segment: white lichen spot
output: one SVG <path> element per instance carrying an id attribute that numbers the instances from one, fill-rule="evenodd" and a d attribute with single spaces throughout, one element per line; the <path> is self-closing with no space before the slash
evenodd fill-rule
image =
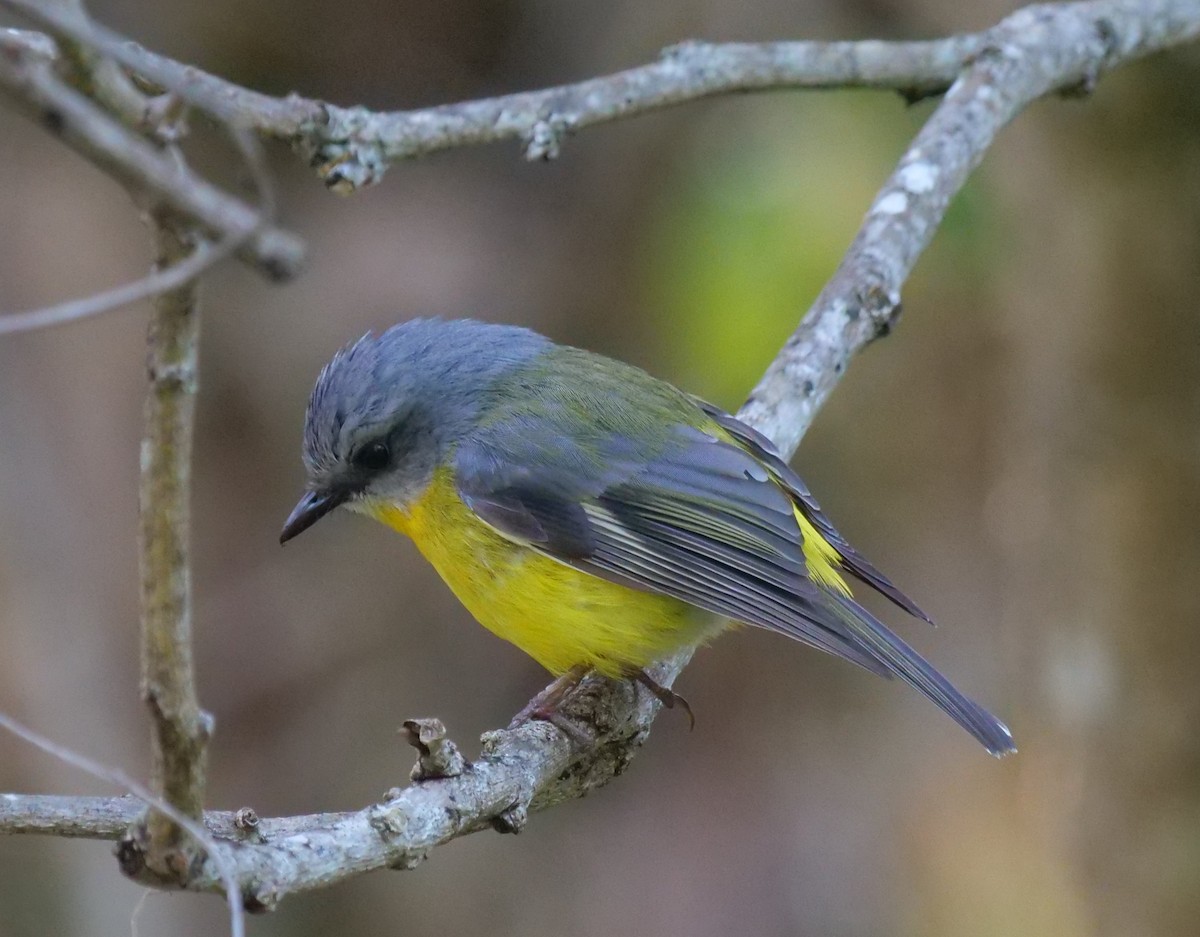
<path id="1" fill-rule="evenodd" d="M 937 167 L 927 162 L 921 161 L 908 164 L 899 171 L 898 177 L 900 183 L 909 193 L 918 194 L 929 192 L 934 188 L 938 175 Z"/>
<path id="2" fill-rule="evenodd" d="M 875 207 L 876 213 L 895 215 L 904 213 L 908 208 L 908 199 L 906 193 L 899 191 L 893 191 L 879 200 Z"/>

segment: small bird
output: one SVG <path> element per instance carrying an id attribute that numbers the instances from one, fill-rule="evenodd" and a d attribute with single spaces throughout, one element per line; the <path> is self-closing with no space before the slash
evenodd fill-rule
<path id="1" fill-rule="evenodd" d="M 412 319 L 346 346 L 322 369 L 308 403 L 302 447 L 308 488 L 285 523 L 279 540 L 287 542 L 340 505 L 367 515 L 409 536 L 462 603 L 482 625 L 523 650 L 559 678 L 519 716 L 554 719 L 557 705 L 588 671 L 639 681 L 669 706 L 686 702 L 648 676 L 646 667 L 678 650 L 708 641 L 734 620 L 775 631 L 850 661 L 882 677 L 897 676 L 933 701 L 997 757 L 1015 751 L 1011 734 L 1001 721 L 966 696 L 852 597 L 846 573 L 923 621 L 930 618 L 844 539 L 769 440 L 734 416 L 632 366 L 576 348 L 559 345 L 528 329 L 468 320 Z"/>

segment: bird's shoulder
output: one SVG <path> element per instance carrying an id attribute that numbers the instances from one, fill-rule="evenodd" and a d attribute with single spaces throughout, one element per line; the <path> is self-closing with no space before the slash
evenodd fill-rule
<path id="1" fill-rule="evenodd" d="M 687 393 L 631 364 L 570 346 L 554 345 L 530 360 L 512 368 L 490 386 L 488 405 L 481 411 L 477 426 L 481 435 L 491 437 L 540 427 L 570 437 L 582 437 L 593 440 L 606 436 L 635 439 L 644 445 L 666 440 L 670 427 L 677 424 L 706 428 L 713 423 Z"/>

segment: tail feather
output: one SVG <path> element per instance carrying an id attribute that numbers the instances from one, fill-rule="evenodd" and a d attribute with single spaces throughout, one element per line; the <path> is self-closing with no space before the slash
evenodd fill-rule
<path id="1" fill-rule="evenodd" d="M 863 607 L 848 597 L 826 592 L 828 599 L 826 606 L 837 618 L 852 640 L 859 644 L 890 671 L 928 698 L 971 734 L 994 756 L 1001 757 L 1017 751 L 1010 731 L 1003 723 L 981 706 L 961 693 L 927 661 Z"/>

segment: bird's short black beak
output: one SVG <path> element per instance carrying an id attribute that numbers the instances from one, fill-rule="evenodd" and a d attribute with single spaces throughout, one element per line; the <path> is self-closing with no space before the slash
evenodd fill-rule
<path id="1" fill-rule="evenodd" d="M 310 527 L 327 514 L 345 502 L 348 497 L 348 493 L 309 491 L 302 497 L 287 519 L 280 535 L 280 544 L 285 543 Z"/>

